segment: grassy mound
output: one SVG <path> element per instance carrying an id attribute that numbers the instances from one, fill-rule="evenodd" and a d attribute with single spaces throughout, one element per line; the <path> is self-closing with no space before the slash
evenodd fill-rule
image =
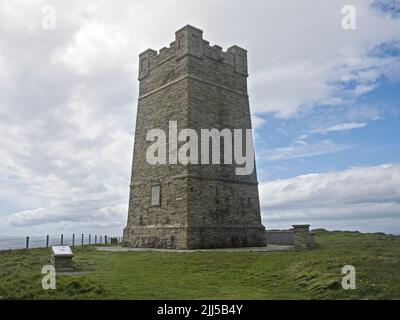
<path id="1" fill-rule="evenodd" d="M 76 273 L 57 276 L 57 290 L 43 290 L 41 286 L 42 266 L 49 263 L 50 250 L 38 249 L 0 252 L 0 299 L 400 299 L 400 237 L 390 236 L 379 233 L 375 234 L 363 234 L 358 232 L 328 231 L 319 228 L 316 232 L 317 249 L 311 251 L 266 253 L 260 252 L 193 252 L 189 253 L 165 252 L 126 252 L 122 253 L 99 251 L 93 246 L 79 247 L 75 248 L 74 264 Z M 341 270 L 344 265 L 353 265 L 357 273 L 357 290 L 343 290 L 341 286 L 342 277 Z"/>

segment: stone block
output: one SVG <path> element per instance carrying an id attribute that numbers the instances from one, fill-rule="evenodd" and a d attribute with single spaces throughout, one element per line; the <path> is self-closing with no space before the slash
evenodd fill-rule
<path id="1" fill-rule="evenodd" d="M 73 253 L 69 246 L 52 246 L 51 253 L 52 251 L 51 260 L 51 261 L 56 271 L 72 271 L 73 267 L 72 263 Z"/>

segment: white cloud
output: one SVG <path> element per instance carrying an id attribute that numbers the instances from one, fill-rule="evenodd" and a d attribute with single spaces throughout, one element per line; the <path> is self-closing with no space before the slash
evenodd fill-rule
<path id="1" fill-rule="evenodd" d="M 341 171 L 316 174 L 309 174 L 287 179 L 265 182 L 260 184 L 260 195 L 263 219 L 267 227 L 279 225 L 283 227 L 288 224 L 309 222 L 315 226 L 334 225 L 345 227 L 352 229 L 359 227 L 365 230 L 374 230 L 374 221 L 379 219 L 381 227 L 385 230 L 399 231 L 400 221 L 400 164 L 386 164 L 385 165 L 366 167 L 356 167 Z"/>
<path id="2" fill-rule="evenodd" d="M 14 213 L 7 217 L 6 222 L 12 227 L 23 227 L 25 226 L 30 227 L 38 225 L 53 223 L 78 222 L 82 225 L 86 224 L 88 228 L 93 224 L 106 227 L 112 227 L 119 226 L 125 222 L 127 206 L 119 205 L 111 207 L 106 207 L 95 210 L 88 210 L 88 208 L 76 208 L 66 205 L 65 208 L 56 207 L 54 208 L 40 208 Z M 85 215 L 82 215 L 79 211 L 85 209 Z"/>
<path id="3" fill-rule="evenodd" d="M 259 157 L 265 159 L 269 161 L 277 161 L 309 157 L 328 154 L 334 153 L 350 149 L 355 147 L 354 145 L 338 144 L 330 140 L 322 140 L 317 142 L 311 143 L 301 139 L 293 142 L 290 146 L 268 150 L 261 150 L 257 153 Z"/>
<path id="4" fill-rule="evenodd" d="M 345 131 L 347 131 L 360 128 L 367 126 L 367 123 L 355 123 L 351 122 L 353 123 L 344 123 L 338 124 L 325 128 L 320 128 L 311 130 L 311 133 L 318 133 L 322 134 L 330 132 Z"/>
<path id="5" fill-rule="evenodd" d="M 254 69 L 250 73 L 250 89 L 253 99 L 255 112 L 268 112 L 282 118 L 292 117 L 319 104 L 335 105 L 345 103 L 352 103 L 358 97 L 376 88 L 381 74 L 389 74 L 400 68 L 399 57 L 380 57 L 368 55 L 371 49 L 382 42 L 389 42 L 400 38 L 400 20 L 389 19 L 369 8 L 369 1 L 353 1 L 357 14 L 357 31 L 349 32 L 340 28 L 342 1 L 310 3 L 303 1 L 295 3 L 283 1 L 274 8 L 272 3 L 266 4 L 264 21 L 273 22 L 274 28 L 264 28 L 261 24 L 258 28 L 263 30 L 262 36 L 258 33 L 254 33 L 254 38 L 248 39 L 249 44 L 250 62 Z M 255 50 L 262 50 L 264 54 L 258 54 Z"/>
<path id="6" fill-rule="evenodd" d="M 48 230 L 93 231 L 100 228 L 122 231 L 122 221 L 126 219 L 129 187 L 137 88 L 136 83 L 137 71 L 133 66 L 139 50 L 135 45 L 135 39 L 127 37 L 128 33 L 117 23 L 114 29 L 102 10 L 96 20 L 89 16 L 95 1 L 90 1 L 82 5 L 73 2 L 67 5 L 61 2 L 55 4 L 57 15 L 57 30 L 44 32 L 40 24 L 42 3 L 6 2 L 0 17 L 1 24 L 9 31 L 0 37 L 0 66 L 6 65 L 0 74 L 0 234 L 42 234 Z"/>
<path id="7" fill-rule="evenodd" d="M 253 129 L 255 129 L 260 127 L 264 124 L 266 123 L 265 119 L 254 114 L 252 114 L 252 123 Z"/>
<path id="8" fill-rule="evenodd" d="M 117 27 L 113 28 L 103 23 L 96 22 L 87 23 L 76 33 L 72 42 L 65 47 L 58 48 L 54 53 L 52 57 L 53 63 L 64 63 L 80 75 L 87 75 L 93 72 L 99 73 L 103 70 L 114 70 L 124 68 L 121 64 L 127 61 L 125 56 L 129 51 L 129 41 L 125 38 L 129 36 Z"/>
<path id="9" fill-rule="evenodd" d="M 109 207 L 105 206 L 107 202 L 99 203 L 86 201 L 87 206 L 76 206 L 66 203 L 53 208 L 41 208 L 13 213 L 5 218 L 0 226 L 2 236 L 9 236 L 16 235 L 15 230 L 18 230 L 18 234 L 34 236 L 43 236 L 46 234 L 56 235 L 56 234 L 89 233 L 97 233 L 113 235 L 117 236 L 121 234 L 121 226 L 126 223 L 127 205 L 120 204 Z"/>

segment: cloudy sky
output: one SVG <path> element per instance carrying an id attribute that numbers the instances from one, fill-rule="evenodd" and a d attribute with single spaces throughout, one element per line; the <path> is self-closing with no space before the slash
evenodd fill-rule
<path id="1" fill-rule="evenodd" d="M 126 220 L 138 88 L 137 77 L 138 54 L 148 48 L 159 49 L 174 41 L 174 32 L 188 23 L 204 30 L 204 38 L 225 48 L 237 44 L 249 50 L 249 91 L 256 141 L 256 152 L 263 221 L 267 228 L 286 228 L 295 223 L 309 222 L 313 227 L 369 231 L 400 232 L 400 2 L 396 0 L 295 1 L 215 0 L 189 1 L 178 0 L 56 1 L 0 0 L 0 236 L 56 234 L 60 232 L 120 234 Z M 342 7 L 351 4 L 356 10 L 356 30 L 342 29 Z M 56 29 L 46 29 L 46 16 L 54 8 L 56 16 Z"/>

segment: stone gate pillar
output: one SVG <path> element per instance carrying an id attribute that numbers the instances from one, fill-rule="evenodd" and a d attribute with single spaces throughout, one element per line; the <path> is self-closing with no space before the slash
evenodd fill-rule
<path id="1" fill-rule="evenodd" d="M 309 240 L 309 229 L 310 225 L 308 224 L 305 224 L 301 225 L 293 225 L 294 241 L 294 245 L 295 249 L 301 250 L 308 249 L 310 241 Z"/>

